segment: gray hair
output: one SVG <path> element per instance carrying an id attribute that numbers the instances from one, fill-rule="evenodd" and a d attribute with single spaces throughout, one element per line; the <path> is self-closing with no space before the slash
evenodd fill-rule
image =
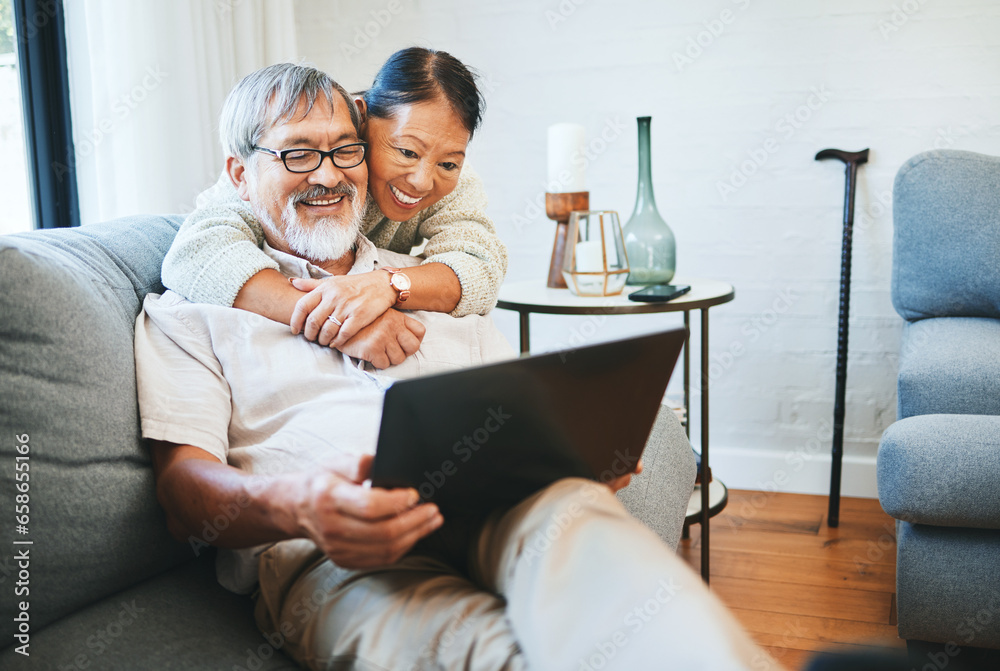
<path id="1" fill-rule="evenodd" d="M 338 93 L 346 102 L 355 130 L 360 134 L 361 122 L 360 113 L 346 90 L 325 73 L 313 67 L 288 63 L 280 63 L 260 69 L 246 76 L 230 91 L 220 114 L 220 139 L 225 154 L 246 161 L 254 154 L 254 148 L 269 127 L 292 120 L 303 97 L 306 104 L 305 115 L 311 111 L 319 95 L 323 95 L 332 108 L 334 104 L 334 92 Z"/>

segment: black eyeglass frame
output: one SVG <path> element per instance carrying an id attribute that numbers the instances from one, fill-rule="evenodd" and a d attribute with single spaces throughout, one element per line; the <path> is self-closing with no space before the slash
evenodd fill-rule
<path id="1" fill-rule="evenodd" d="M 321 167 L 324 159 L 329 157 L 336 168 L 343 169 L 355 168 L 365 160 L 367 154 L 368 142 L 360 141 L 336 147 L 328 151 L 308 148 L 292 148 L 284 150 L 275 150 L 259 146 L 254 146 L 253 150 L 273 156 L 281 160 L 284 166 L 290 173 L 303 174 L 315 171 Z M 288 164 L 286 158 L 290 153 L 305 151 L 321 155 L 315 167 L 308 170 L 300 170 L 292 169 Z M 342 165 L 337 162 L 336 153 L 346 148 L 362 146 L 361 159 L 355 163 L 348 165 Z"/>

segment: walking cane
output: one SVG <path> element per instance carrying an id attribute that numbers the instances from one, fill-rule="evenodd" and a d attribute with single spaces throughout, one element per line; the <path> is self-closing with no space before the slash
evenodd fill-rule
<path id="1" fill-rule="evenodd" d="M 852 233 L 857 166 L 867 162 L 869 148 L 856 152 L 850 152 L 834 149 L 825 149 L 816 154 L 815 160 L 834 158 L 846 164 L 846 175 L 841 268 L 837 359 L 831 470 L 831 479 L 828 516 L 828 527 L 839 526 L 839 516 L 843 446 L 848 345 L 848 326 L 850 291 Z"/>

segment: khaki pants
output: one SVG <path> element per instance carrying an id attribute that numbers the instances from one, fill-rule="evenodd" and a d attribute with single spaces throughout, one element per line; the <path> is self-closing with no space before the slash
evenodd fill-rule
<path id="1" fill-rule="evenodd" d="M 705 585 L 658 537 L 630 516 L 606 487 L 585 480 L 562 479 L 505 513 L 495 515 L 473 531 L 449 531 L 448 521 L 440 531 L 446 538 L 444 553 L 411 554 L 391 567 L 348 572 L 333 565 L 309 540 L 296 540 L 277 544 L 260 557 L 260 593 L 256 608 L 258 627 L 273 638 L 279 636 L 285 650 L 303 665 L 313 669 L 422 671 L 426 669 L 483 671 L 533 669 L 537 671 L 624 669 L 780 669 L 741 629 Z M 447 556 L 447 547 L 463 546 L 468 549 L 466 574 L 452 567 L 461 561 L 446 562 L 432 555 Z"/>

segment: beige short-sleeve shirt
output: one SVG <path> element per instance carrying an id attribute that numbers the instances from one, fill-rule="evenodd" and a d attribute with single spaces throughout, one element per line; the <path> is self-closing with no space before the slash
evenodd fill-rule
<path id="1" fill-rule="evenodd" d="M 169 290 L 162 295 L 148 295 L 136 323 L 135 352 L 142 437 L 199 447 L 224 462 L 251 473 L 268 474 L 324 468 L 338 455 L 375 453 L 384 390 L 395 380 L 488 363 L 512 357 L 515 353 L 488 316 L 470 315 L 459 318 L 440 313 L 417 311 L 407 313 L 427 327 L 419 351 L 401 364 L 379 372 L 370 365 L 292 334 L 286 325 L 243 310 L 189 302 Z M 263 547 L 219 554 L 219 579 L 229 590 L 249 592 L 256 581 L 256 555 Z M 350 273 L 370 271 L 380 266 L 411 266 L 420 259 L 375 248 L 365 237 L 359 237 L 355 264 Z M 302 259 L 265 247 L 265 252 L 274 258 L 285 276 L 322 277 L 328 273 Z"/>

